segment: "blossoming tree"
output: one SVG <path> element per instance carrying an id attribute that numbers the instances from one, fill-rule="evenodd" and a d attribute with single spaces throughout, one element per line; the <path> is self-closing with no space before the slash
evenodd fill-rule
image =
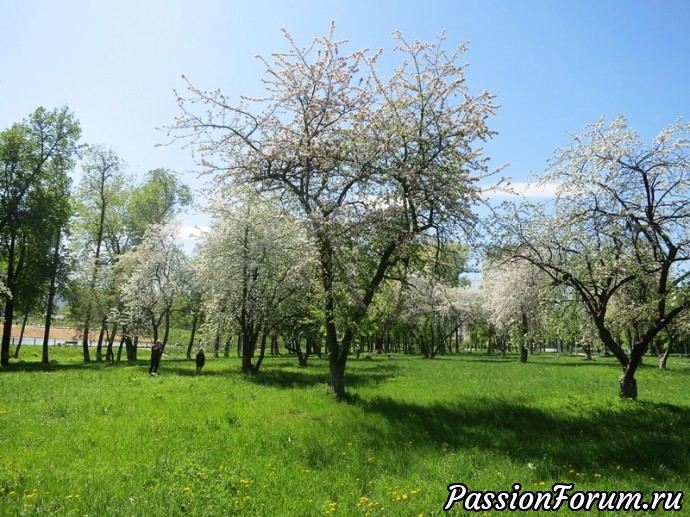
<path id="1" fill-rule="evenodd" d="M 575 136 L 568 147 L 558 152 L 543 180 L 560 184 L 558 193 L 549 211 L 543 205 L 526 203 L 512 208 L 501 221 L 498 246 L 513 257 L 529 262 L 547 274 L 554 283 L 567 286 L 580 298 L 603 344 L 619 361 L 623 369 L 620 384 L 620 397 L 637 398 L 635 374 L 652 341 L 690 307 L 687 285 L 690 274 L 687 264 L 690 259 L 690 203 L 690 125 L 674 124 L 662 130 L 650 144 L 643 144 L 638 134 L 629 128 L 625 119 L 620 116 L 607 125 L 603 119 L 589 126 L 583 134 Z M 615 328 L 621 326 L 624 318 L 637 329 L 628 353 Z M 628 303 L 632 292 L 636 303 Z M 617 309 L 616 317 L 612 318 L 614 305 Z"/>
<path id="2" fill-rule="evenodd" d="M 486 92 L 473 96 L 465 82 L 464 45 L 446 54 L 443 36 L 435 43 L 408 42 L 396 31 L 394 51 L 402 63 L 385 81 L 377 69 L 382 52 L 357 51 L 347 54 L 344 42 L 335 40 L 333 25 L 329 33 L 305 48 L 299 47 L 286 32 L 289 49 L 262 60 L 266 67 L 264 98 L 244 98 L 235 104 L 218 90 L 208 92 L 189 84 L 188 97 L 180 96 L 176 138 L 187 138 L 218 185 L 241 184 L 278 193 L 307 229 L 323 293 L 323 313 L 332 387 L 339 397 L 345 396 L 345 366 L 356 329 L 390 268 L 410 254 L 423 237 L 471 231 L 474 219 L 471 207 L 481 194 L 474 183 L 488 171 L 479 143 L 491 137 L 485 120 L 496 111 L 492 95 Z"/>
<path id="3" fill-rule="evenodd" d="M 177 237 L 179 230 L 176 223 L 156 224 L 149 227 L 140 243 L 121 256 L 117 266 L 124 274 L 120 289 L 120 296 L 123 306 L 120 312 L 120 321 L 131 335 L 151 334 L 153 341 L 161 339 L 160 329 L 163 324 L 163 345 L 167 340 L 171 312 L 175 299 L 183 292 L 187 276 L 188 259 L 180 245 Z"/>
<path id="4" fill-rule="evenodd" d="M 196 263 L 196 269 L 201 289 L 206 293 L 205 302 L 206 325 L 212 335 L 218 336 L 232 328 L 239 328 L 241 338 L 242 370 L 248 372 L 257 372 L 263 359 L 265 346 L 261 346 L 259 358 L 256 363 L 252 363 L 260 335 L 265 345 L 265 336 L 278 326 L 287 306 L 307 302 L 309 294 L 309 281 L 305 273 L 311 265 L 309 253 L 303 230 L 288 213 L 269 200 L 250 195 L 242 199 L 230 210 L 217 206 L 212 209 L 217 221 L 203 238 Z"/>

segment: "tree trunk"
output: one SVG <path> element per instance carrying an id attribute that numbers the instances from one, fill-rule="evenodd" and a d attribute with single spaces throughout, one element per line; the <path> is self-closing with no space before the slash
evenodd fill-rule
<path id="1" fill-rule="evenodd" d="M 89 348 L 90 320 L 90 315 L 87 314 L 84 327 L 82 339 L 82 347 L 84 362 L 87 363 L 91 362 Z"/>
<path id="2" fill-rule="evenodd" d="M 619 394 L 621 398 L 633 399 L 634 401 L 638 395 L 636 379 L 634 377 L 634 373 L 629 373 L 626 368 L 620 378 L 620 387 Z"/>
<path id="3" fill-rule="evenodd" d="M 329 354 L 329 364 L 331 379 L 331 383 L 335 394 L 338 399 L 344 399 L 346 395 L 345 388 L 345 377 L 344 377 L 347 355 L 341 353 L 337 350 L 335 350 Z"/>
<path id="4" fill-rule="evenodd" d="M 101 201 L 99 217 L 99 222 L 95 241 L 96 247 L 94 258 L 94 267 L 89 286 L 89 291 L 92 297 L 94 296 L 98 272 L 101 264 L 100 259 L 101 250 L 105 226 L 105 221 L 107 201 L 104 185 L 105 181 L 105 177 L 101 174 L 100 195 Z M 90 363 L 89 348 L 88 344 L 89 342 L 90 325 L 92 314 L 92 302 L 90 298 L 88 303 L 82 342 L 83 345 L 84 363 Z M 97 352 L 97 361 L 102 361 L 100 340 Z"/>
<path id="5" fill-rule="evenodd" d="M 197 328 L 198 318 L 198 313 L 194 311 L 192 322 L 192 326 L 190 338 L 187 349 L 187 358 L 191 360 L 191 354 L 195 338 Z"/>
<path id="6" fill-rule="evenodd" d="M 523 345 L 521 345 L 520 352 L 520 362 L 525 363 L 528 361 L 528 348 Z"/>
<path id="7" fill-rule="evenodd" d="M 60 255 L 59 256 L 60 249 L 61 231 L 58 231 L 56 237 L 51 266 L 51 276 L 47 301 L 46 315 L 45 324 L 42 355 L 42 363 L 47 364 L 49 363 L 48 345 L 54 304 L 54 300 L 56 292 L 56 286 L 59 263 Z"/>
<path id="8" fill-rule="evenodd" d="M 124 328 L 123 330 L 123 337 L 122 337 L 118 348 L 117 361 L 118 363 L 121 362 L 121 358 L 123 346 L 124 342 L 125 343 Z"/>
<path id="9" fill-rule="evenodd" d="M 12 325 L 14 313 L 15 302 L 14 297 L 6 294 L 5 299 L 4 320 L 2 342 L 0 349 L 0 364 L 6 367 L 9 363 Z M 15 259 L 15 246 L 16 242 L 13 234 L 10 240 L 5 281 L 7 287 L 12 294 L 15 290 L 14 287 Z"/>
<path id="10" fill-rule="evenodd" d="M 130 362 L 135 362 L 137 359 L 137 355 L 136 351 L 138 340 L 138 336 L 135 336 L 133 340 L 129 335 L 124 338 L 124 342 L 126 350 L 127 360 Z"/>
<path id="11" fill-rule="evenodd" d="M 348 330 L 340 343 L 338 344 L 335 323 L 332 321 L 327 323 L 326 328 L 326 345 L 329 352 L 328 356 L 332 387 L 336 396 L 339 400 L 343 400 L 346 396 L 345 385 L 345 368 L 347 360 L 351 332 Z"/>
<path id="12" fill-rule="evenodd" d="M 627 364 L 624 368 L 620 380 L 620 389 L 619 394 L 621 398 L 636 399 L 638 394 L 636 380 L 634 377 L 637 369 L 641 364 L 642 358 L 648 347 L 648 343 L 644 344 L 640 342 L 636 342 L 632 347 L 630 358 Z"/>
<path id="13" fill-rule="evenodd" d="M 170 308 L 168 308 L 165 313 L 164 322 L 163 350 L 164 349 L 168 341 L 170 328 Z"/>
<path id="14" fill-rule="evenodd" d="M 671 343 L 669 342 L 665 351 L 659 357 L 659 368 L 662 369 L 666 369 L 667 363 L 671 350 Z"/>
<path id="15" fill-rule="evenodd" d="M 258 373 L 265 355 L 266 343 L 268 336 L 266 332 L 262 334 L 259 356 L 255 365 L 254 364 L 253 373 Z"/>
<path id="16" fill-rule="evenodd" d="M 293 337 L 288 337 L 284 345 L 287 350 L 292 353 L 296 354 L 298 359 L 298 365 L 301 367 L 306 367 L 308 361 L 309 353 L 308 348 L 306 353 L 303 353 L 301 349 L 301 334 L 299 330 L 295 329 Z"/>
<path id="17" fill-rule="evenodd" d="M 154 343 L 159 340 L 159 338 L 158 334 L 159 330 L 160 320 L 157 322 L 155 317 L 151 315 L 150 322 L 151 320 L 152 332 L 152 338 Z"/>
<path id="18" fill-rule="evenodd" d="M 111 333 L 107 336 L 108 340 L 106 352 L 106 361 L 109 361 L 110 363 L 114 363 L 114 359 L 113 345 L 114 341 L 117 331 L 118 326 L 117 322 L 115 322 L 112 329 Z"/>
<path id="19" fill-rule="evenodd" d="M 11 333 L 14 310 L 14 298 L 8 297 L 5 304 L 3 333 L 2 346 L 0 354 L 0 364 L 6 367 L 9 363 L 10 353 Z"/>
<path id="20" fill-rule="evenodd" d="M 29 315 L 29 311 L 27 310 L 24 314 L 21 327 L 19 339 L 15 348 L 14 355 L 14 359 L 18 358 L 19 352 L 22 342 L 25 330 Z"/>
<path id="21" fill-rule="evenodd" d="M 103 362 L 103 354 L 102 352 L 104 335 L 106 330 L 106 323 L 103 319 L 101 326 L 98 339 L 96 350 L 96 362 Z"/>
<path id="22" fill-rule="evenodd" d="M 520 362 L 526 363 L 528 359 L 528 350 L 524 342 L 528 339 L 529 325 L 528 318 L 526 313 L 523 309 L 522 314 L 522 338 L 520 342 Z"/>
<path id="23" fill-rule="evenodd" d="M 244 329 L 242 336 L 242 371 L 247 373 L 255 371 L 252 362 L 256 348 L 256 344 L 258 340 L 259 330 Z"/>

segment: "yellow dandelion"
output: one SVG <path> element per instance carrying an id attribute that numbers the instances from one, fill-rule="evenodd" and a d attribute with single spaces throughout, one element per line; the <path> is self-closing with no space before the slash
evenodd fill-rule
<path id="1" fill-rule="evenodd" d="M 186 493 L 191 492 L 191 490 L 189 486 L 185 486 L 182 491 Z"/>

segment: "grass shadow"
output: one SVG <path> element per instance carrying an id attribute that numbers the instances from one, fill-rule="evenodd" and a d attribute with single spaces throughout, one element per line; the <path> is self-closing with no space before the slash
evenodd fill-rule
<path id="1" fill-rule="evenodd" d="M 75 362 L 63 363 L 53 360 L 48 363 L 44 363 L 39 361 L 24 361 L 20 359 L 13 360 L 7 365 L 0 367 L 0 372 L 45 372 L 65 370 L 69 371 L 73 371 L 97 368 L 105 366 L 107 363 L 79 363 Z"/>
<path id="2" fill-rule="evenodd" d="M 243 374 L 247 380 L 259 385 L 290 389 L 304 387 L 312 387 L 330 383 L 330 374 L 326 364 L 316 364 L 307 367 L 286 369 L 279 366 L 270 368 L 262 368 L 257 374 Z M 373 364 L 355 369 L 349 369 L 346 373 L 346 383 L 349 388 L 354 388 L 378 385 L 393 377 L 398 373 L 399 367 L 391 363 L 384 364 Z"/>
<path id="3" fill-rule="evenodd" d="M 516 461 L 539 464 L 545 477 L 557 475 L 567 465 L 574 465 L 581 470 L 614 469 L 646 470 L 660 480 L 671 475 L 684 477 L 690 470 L 690 442 L 687 438 L 687 431 L 690 427 L 690 409 L 666 404 L 621 401 L 622 406 L 596 410 L 566 417 L 515 403 L 486 398 L 446 405 L 442 404 L 421 405 L 377 397 L 370 400 L 355 398 L 352 402 L 367 412 L 382 416 L 388 421 L 387 436 L 381 436 L 381 429 L 377 430 L 381 448 L 397 443 L 406 444 L 412 439 L 417 443 L 452 449 L 475 449 L 503 453 Z"/>

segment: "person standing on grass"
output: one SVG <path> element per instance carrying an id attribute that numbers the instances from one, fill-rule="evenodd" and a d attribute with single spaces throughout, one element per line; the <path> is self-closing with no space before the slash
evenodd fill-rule
<path id="1" fill-rule="evenodd" d="M 150 366 L 149 371 L 150 376 L 157 376 L 157 371 L 159 366 L 163 351 L 162 345 L 160 341 L 156 341 L 151 349 L 151 362 Z"/>
<path id="2" fill-rule="evenodd" d="M 199 374 L 205 364 L 205 358 L 204 349 L 200 346 L 196 355 L 196 374 Z"/>

